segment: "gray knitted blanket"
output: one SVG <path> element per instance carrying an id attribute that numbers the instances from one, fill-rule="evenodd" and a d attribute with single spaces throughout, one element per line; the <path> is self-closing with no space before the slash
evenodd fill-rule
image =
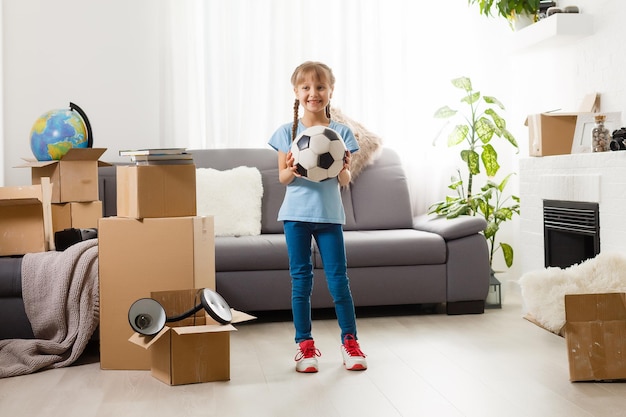
<path id="1" fill-rule="evenodd" d="M 63 252 L 47 252 L 28 254 L 24 256 L 22 264 L 22 294 L 27 315 L 31 323 L 35 339 L 16 339 L 0 341 L 0 378 L 28 374 L 44 369 L 65 367 L 73 363 L 81 355 L 99 322 L 98 259 L 98 239 L 91 239 L 71 246 Z"/>

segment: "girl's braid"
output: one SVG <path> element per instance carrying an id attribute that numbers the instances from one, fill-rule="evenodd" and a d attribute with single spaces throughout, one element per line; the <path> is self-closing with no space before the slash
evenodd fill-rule
<path id="1" fill-rule="evenodd" d="M 295 98 L 294 109 L 294 118 L 292 128 L 292 141 L 294 141 L 296 137 L 297 130 L 298 124 L 298 120 L 299 100 Z"/>

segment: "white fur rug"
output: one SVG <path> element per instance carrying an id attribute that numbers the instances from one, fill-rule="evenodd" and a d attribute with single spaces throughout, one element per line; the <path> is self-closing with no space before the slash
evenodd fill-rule
<path id="1" fill-rule="evenodd" d="M 626 257 L 617 253 L 609 254 L 601 253 L 594 258 L 564 269 L 553 267 L 526 273 L 520 278 L 519 282 L 525 307 L 530 319 L 551 332 L 560 334 L 565 321 L 564 295 L 569 294 L 576 294 L 622 292 L 626 292 Z"/>

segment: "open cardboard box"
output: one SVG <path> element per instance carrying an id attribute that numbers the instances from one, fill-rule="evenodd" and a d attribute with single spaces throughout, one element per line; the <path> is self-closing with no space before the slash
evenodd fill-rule
<path id="1" fill-rule="evenodd" d="M 600 96 L 597 92 L 585 96 L 578 112 L 547 112 L 529 115 L 526 119 L 525 124 L 529 129 L 529 156 L 545 156 L 567 154 L 571 154 L 573 141 L 576 129 L 577 120 L 579 115 L 585 113 L 592 113 L 600 111 Z"/>
<path id="2" fill-rule="evenodd" d="M 98 166 L 107 166 L 111 164 L 99 161 L 100 156 L 105 152 L 107 148 L 71 148 L 60 160 L 44 161 L 39 161 L 23 158 L 26 162 L 16 167 L 21 168 L 31 168 L 32 185 L 40 184 L 41 178 L 48 177 L 54 186 L 51 201 L 53 203 L 78 202 L 86 202 L 98 200 Z"/>
<path id="3" fill-rule="evenodd" d="M 565 296 L 565 310 L 566 318 L 565 331 L 568 353 L 570 376 L 570 381 L 595 381 L 618 380 L 626 379 L 626 293 L 603 293 L 601 294 L 573 294 Z"/>
<path id="4" fill-rule="evenodd" d="M 215 267 L 214 220 L 212 216 L 178 217 L 138 219 L 115 217 L 103 217 L 98 221 L 100 308 L 100 365 L 102 369 L 131 370 L 150 370 L 150 352 L 128 342 L 128 338 L 134 333 L 128 322 L 128 309 L 138 298 L 150 297 L 151 292 L 204 288 L 215 289 Z"/>
<path id="5" fill-rule="evenodd" d="M 129 341 L 150 351 L 151 363 L 151 374 L 157 379 L 169 385 L 175 385 L 230 380 L 230 332 L 237 330 L 232 324 L 222 325 L 217 323 L 205 312 L 201 310 L 192 317 L 166 325 L 156 336 L 146 336 L 135 333 L 130 337 Z M 153 292 L 150 297 L 157 300 L 164 308 L 168 317 L 176 316 L 188 310 L 199 302 L 196 288 L 186 290 Z M 254 319 L 255 317 L 232 309 L 233 317 L 231 323 L 235 324 Z"/>
<path id="6" fill-rule="evenodd" d="M 51 220 L 51 206 L 50 201 L 52 189 L 49 178 L 43 178 L 40 185 L 6 187 L 0 187 L 0 231 L 0 256 L 23 255 L 29 253 L 43 252 L 49 250 L 54 250 L 54 243 Z"/>

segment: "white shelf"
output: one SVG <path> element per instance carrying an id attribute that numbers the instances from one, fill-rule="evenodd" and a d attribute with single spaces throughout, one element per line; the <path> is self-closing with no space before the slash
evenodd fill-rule
<path id="1" fill-rule="evenodd" d="M 513 34 L 513 45 L 516 51 L 523 52 L 540 48 L 550 47 L 554 47 L 570 43 L 578 39 L 591 35 L 593 32 L 593 22 L 592 15 L 581 13 L 557 13 L 518 31 Z"/>

